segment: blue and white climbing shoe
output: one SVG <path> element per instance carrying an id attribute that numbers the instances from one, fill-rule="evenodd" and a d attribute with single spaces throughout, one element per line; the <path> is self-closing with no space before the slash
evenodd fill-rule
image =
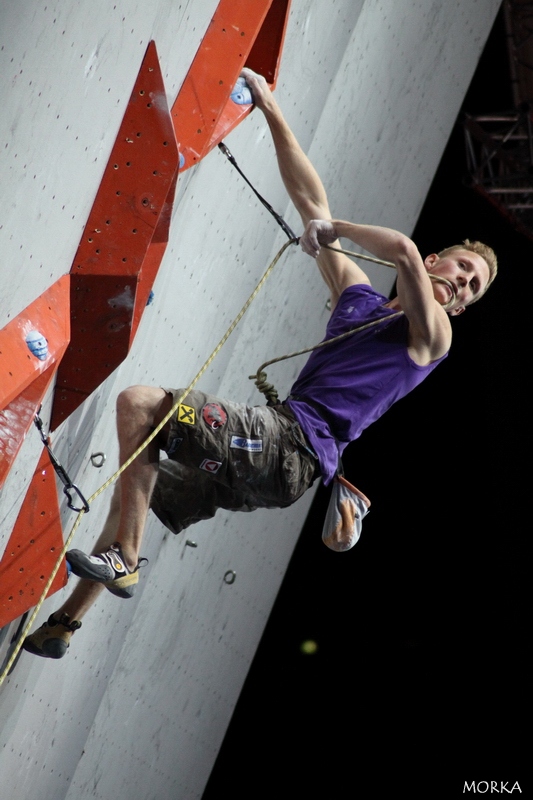
<path id="1" fill-rule="evenodd" d="M 121 598 L 129 598 L 133 596 L 139 578 L 138 571 L 143 562 L 148 562 L 145 558 L 140 559 L 134 570 L 130 571 L 125 562 L 119 542 L 111 546 L 108 551 L 92 555 L 87 555 L 79 550 L 71 550 L 66 553 L 66 560 L 70 565 L 73 573 L 79 577 L 88 580 L 103 583 L 110 592 Z"/>

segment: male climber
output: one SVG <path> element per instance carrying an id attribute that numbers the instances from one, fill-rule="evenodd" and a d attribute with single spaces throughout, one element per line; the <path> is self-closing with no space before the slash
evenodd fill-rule
<path id="1" fill-rule="evenodd" d="M 76 549 L 66 554 L 73 572 L 82 579 L 62 607 L 25 641 L 25 649 L 43 657 L 61 658 L 67 650 L 72 633 L 81 626 L 81 619 L 104 588 L 121 597 L 131 597 L 138 579 L 139 553 L 149 507 L 176 534 L 195 521 L 213 516 L 218 508 L 247 511 L 260 507 L 284 507 L 296 501 L 320 474 L 326 484 L 335 477 L 343 449 L 395 402 L 414 388 L 447 356 L 452 337 L 449 317 L 458 315 L 482 296 L 496 275 L 497 263 L 492 249 L 480 243 L 468 241 L 422 259 L 412 240 L 395 230 L 332 219 L 324 187 L 309 160 L 298 145 L 264 79 L 246 68 L 242 73 L 269 126 L 275 146 L 281 177 L 306 227 L 300 241 L 303 250 L 314 258 L 331 293 L 333 312 L 327 328 L 326 339 L 373 322 L 377 324 L 313 352 L 282 405 L 249 407 L 193 391 L 184 399 L 180 408 L 150 445 L 124 470 L 107 521 L 91 557 Z M 125 462 L 166 415 L 181 392 L 137 385 L 121 392 L 116 403 L 120 464 Z M 397 297 L 390 301 L 373 289 L 365 272 L 346 256 L 322 246 L 335 243 L 342 236 L 380 258 L 393 263 L 397 271 Z M 159 449 L 170 457 L 159 464 Z"/>

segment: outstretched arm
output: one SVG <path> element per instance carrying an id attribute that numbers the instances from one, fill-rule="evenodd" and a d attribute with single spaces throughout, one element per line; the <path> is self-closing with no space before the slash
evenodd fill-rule
<path id="1" fill-rule="evenodd" d="M 264 78 L 245 67 L 241 73 L 251 90 L 255 104 L 264 114 L 272 135 L 281 176 L 288 193 L 300 215 L 305 227 L 311 219 L 330 219 L 331 215 L 324 187 L 315 169 L 302 149 L 288 125 Z M 322 275 L 331 292 L 334 306 L 345 287 L 358 283 L 370 283 L 368 277 L 360 267 L 344 255 L 323 250 L 318 254 L 317 263 Z"/>

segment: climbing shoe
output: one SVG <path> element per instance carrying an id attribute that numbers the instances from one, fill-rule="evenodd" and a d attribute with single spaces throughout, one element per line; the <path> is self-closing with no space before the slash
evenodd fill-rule
<path id="1" fill-rule="evenodd" d="M 70 616 L 64 613 L 56 620 L 52 614 L 46 622 L 32 634 L 27 637 L 22 646 L 25 650 L 35 655 L 47 658 L 58 659 L 63 657 L 69 648 L 70 640 L 74 632 L 80 628 L 82 624 L 79 620 L 70 620 Z"/>
<path id="2" fill-rule="evenodd" d="M 81 578 L 97 582 L 103 583 L 112 594 L 122 598 L 129 598 L 133 596 L 138 579 L 138 569 L 148 560 L 142 557 L 133 571 L 130 571 L 125 562 L 119 542 L 111 546 L 108 551 L 92 555 L 87 555 L 79 550 L 71 550 L 66 553 L 66 559 L 75 575 Z"/>

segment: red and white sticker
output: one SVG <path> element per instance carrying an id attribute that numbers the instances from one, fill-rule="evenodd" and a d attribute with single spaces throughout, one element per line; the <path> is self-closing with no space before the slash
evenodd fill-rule
<path id="1" fill-rule="evenodd" d="M 203 406 L 202 412 L 202 416 L 207 425 L 215 430 L 224 426 L 227 420 L 227 416 L 226 412 L 220 404 L 216 403 L 208 403 Z"/>
<path id="2" fill-rule="evenodd" d="M 212 474 L 216 474 L 222 465 L 222 462 L 220 462 L 208 459 L 204 459 L 201 464 L 199 468 L 203 470 Z"/>

